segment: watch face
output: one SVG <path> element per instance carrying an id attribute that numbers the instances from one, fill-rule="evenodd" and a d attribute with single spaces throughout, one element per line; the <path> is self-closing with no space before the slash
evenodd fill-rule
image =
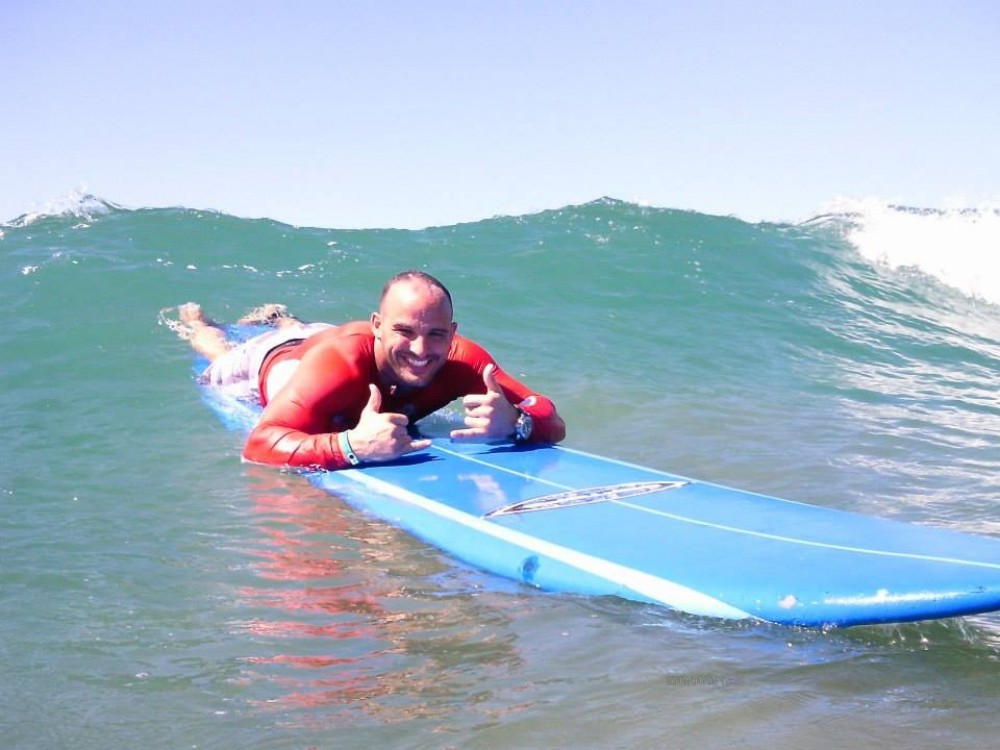
<path id="1" fill-rule="evenodd" d="M 516 438 L 522 441 L 526 440 L 530 437 L 533 427 L 533 422 L 531 416 L 526 413 L 521 412 L 516 424 Z"/>

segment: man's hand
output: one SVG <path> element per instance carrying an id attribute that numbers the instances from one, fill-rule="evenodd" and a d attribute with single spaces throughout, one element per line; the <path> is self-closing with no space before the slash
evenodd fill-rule
<path id="1" fill-rule="evenodd" d="M 432 441 L 428 439 L 413 440 L 407 432 L 409 420 L 405 415 L 396 413 L 381 413 L 382 399 L 381 393 L 376 385 L 370 384 L 370 398 L 362 412 L 357 426 L 348 431 L 348 439 L 355 454 L 363 461 L 388 461 L 410 452 L 424 449 L 430 446 Z"/>
<path id="2" fill-rule="evenodd" d="M 509 403 L 497 383 L 495 374 L 496 366 L 490 363 L 483 371 L 483 379 L 487 390 L 486 394 L 474 394 L 463 397 L 466 429 L 453 430 L 449 435 L 454 439 L 474 439 L 489 440 L 506 438 L 513 434 L 518 416 L 518 410 Z"/>

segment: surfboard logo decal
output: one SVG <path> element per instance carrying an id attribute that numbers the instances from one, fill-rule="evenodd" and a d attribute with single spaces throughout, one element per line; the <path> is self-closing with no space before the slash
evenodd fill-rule
<path id="1" fill-rule="evenodd" d="M 690 483 L 686 481 L 649 481 L 608 485 L 572 490 L 529 499 L 499 508 L 488 513 L 483 517 L 491 517 L 503 515 L 554 509 L 580 505 L 618 500 L 679 488 Z"/>

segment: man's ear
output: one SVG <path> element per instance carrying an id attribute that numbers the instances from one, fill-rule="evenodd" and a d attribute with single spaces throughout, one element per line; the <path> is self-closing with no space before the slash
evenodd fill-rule
<path id="1" fill-rule="evenodd" d="M 380 330 L 382 322 L 381 318 L 378 312 L 373 312 L 371 316 L 371 329 L 373 334 L 376 339 L 380 339 Z"/>

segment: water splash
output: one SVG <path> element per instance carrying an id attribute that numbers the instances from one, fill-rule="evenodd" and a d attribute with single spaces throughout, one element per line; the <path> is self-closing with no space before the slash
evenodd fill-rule
<path id="1" fill-rule="evenodd" d="M 124 209 L 124 207 L 80 190 L 75 190 L 64 196 L 51 200 L 38 210 L 30 211 L 11 221 L 0 225 L 12 228 L 21 228 L 30 226 L 48 218 L 67 217 L 75 217 L 86 223 L 92 222 L 96 217 Z"/>
<path id="2" fill-rule="evenodd" d="M 968 208 L 922 209 L 899 206 L 871 198 L 861 200 L 841 199 L 827 206 L 828 215 L 822 218 L 839 217 L 846 220 L 845 238 L 869 261 L 898 269 L 913 268 L 959 290 L 968 296 L 1000 305 L 1000 206 L 990 205 Z"/>

